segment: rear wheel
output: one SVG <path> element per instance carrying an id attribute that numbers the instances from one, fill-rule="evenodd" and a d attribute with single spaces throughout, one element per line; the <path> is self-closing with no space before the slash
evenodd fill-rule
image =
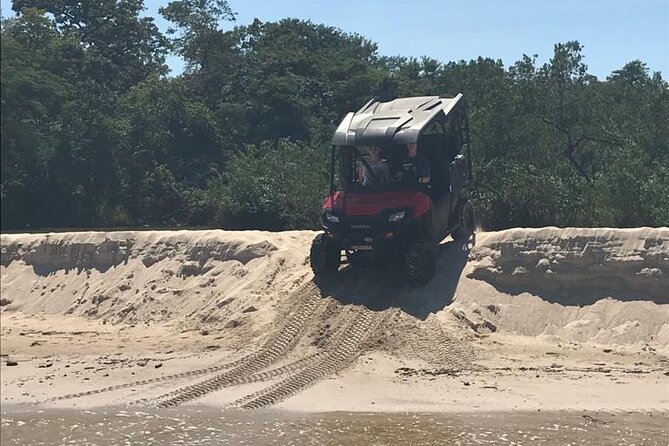
<path id="1" fill-rule="evenodd" d="M 451 233 L 454 239 L 456 240 L 469 238 L 475 231 L 476 227 L 476 216 L 474 206 L 469 200 L 461 199 L 456 208 L 454 214 L 454 218 L 456 218 L 457 226 Z"/>
<path id="2" fill-rule="evenodd" d="M 421 286 L 426 284 L 434 277 L 436 268 L 436 257 L 434 249 L 429 243 L 422 241 L 418 241 L 409 245 L 404 256 L 404 272 L 406 280 L 412 285 L 417 286 Z"/>
<path id="3" fill-rule="evenodd" d="M 328 274 L 337 272 L 341 263 L 341 249 L 337 246 L 335 242 L 325 236 L 325 234 L 319 234 L 313 240 L 310 252 L 310 263 L 314 275 Z"/>

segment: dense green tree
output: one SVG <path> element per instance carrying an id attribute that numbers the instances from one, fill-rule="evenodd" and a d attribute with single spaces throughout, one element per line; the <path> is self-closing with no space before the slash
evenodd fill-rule
<path id="1" fill-rule="evenodd" d="M 266 141 L 257 146 L 251 145 L 236 155 L 229 161 L 226 171 L 213 183 L 209 192 L 210 200 L 216 212 L 216 221 L 223 225 L 233 228 L 255 228 L 273 230 L 313 227 L 318 220 L 319 206 L 327 191 L 327 171 L 326 166 L 327 152 L 320 147 L 294 143 L 287 140 L 280 140 L 276 142 Z"/>
<path id="2" fill-rule="evenodd" d="M 121 184 L 120 190 L 126 210 L 134 222 L 156 225 L 170 223 L 202 224 L 205 212 L 201 199 L 196 200 L 197 192 L 205 189 L 209 181 L 223 166 L 225 155 L 223 144 L 226 139 L 222 128 L 214 113 L 206 105 L 190 95 L 183 79 L 164 79 L 154 78 L 134 87 L 123 99 L 120 110 L 126 132 L 125 144 L 118 148 Z"/>
<path id="3" fill-rule="evenodd" d="M 236 15 L 225 0 L 178 0 L 170 2 L 166 7 L 160 8 L 159 12 L 168 20 L 175 25 L 167 31 L 173 36 L 172 42 L 177 52 L 183 56 L 189 64 L 191 70 L 206 68 L 208 59 L 216 54 L 213 47 L 221 43 L 217 38 L 221 33 L 220 23 L 224 21 L 234 21 Z"/>
<path id="4" fill-rule="evenodd" d="M 177 0 L 160 10 L 174 26 L 165 37 L 146 16 L 142 0 L 73 1 L 14 0 L 16 17 L 2 21 L 0 147 L 2 228 L 131 225 L 215 225 L 224 227 L 278 229 L 317 226 L 319 202 L 326 192 L 327 142 L 340 119 L 373 97 L 386 101 L 400 96 L 464 94 L 469 110 L 469 129 L 475 175 L 474 193 L 487 229 L 515 226 L 564 225 L 614 226 L 669 225 L 669 86 L 659 73 L 651 74 L 641 61 L 632 61 L 602 80 L 588 74 L 581 44 L 574 41 L 556 44 L 552 59 L 539 66 L 535 56 L 524 56 L 508 68 L 499 60 L 482 58 L 444 63 L 430 58 L 380 57 L 375 43 L 332 27 L 294 19 L 232 27 L 236 15 L 225 0 Z M 170 50 L 186 60 L 185 73 L 169 78 L 164 60 Z"/>
<path id="5" fill-rule="evenodd" d="M 59 44 L 58 34 L 48 19 L 38 10 L 30 9 L 20 18 L 2 23 L 1 73 L 0 77 L 2 96 L 0 103 L 0 135 L 2 159 L 1 167 L 2 187 L 2 225 L 45 224 L 45 220 L 41 218 L 41 210 L 49 201 L 48 180 L 54 174 L 50 170 L 50 162 L 54 155 L 58 139 L 58 117 L 72 95 L 72 86 L 64 79 L 53 72 L 50 68 L 49 60 Z"/>
<path id="6" fill-rule="evenodd" d="M 144 10 L 143 0 L 104 0 L 90 1 L 68 0 L 14 0 L 12 6 L 13 11 L 21 12 L 27 8 L 37 8 L 51 15 L 55 26 L 62 35 L 76 39 L 85 50 L 88 57 L 87 63 L 77 67 L 83 75 L 90 78 L 115 90 L 127 88 L 157 72 L 166 73 L 164 61 L 168 48 L 166 39 L 159 31 L 153 22 L 153 18 L 139 16 Z"/>

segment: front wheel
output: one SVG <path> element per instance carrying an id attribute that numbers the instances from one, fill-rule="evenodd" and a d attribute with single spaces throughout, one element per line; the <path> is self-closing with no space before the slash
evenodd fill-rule
<path id="1" fill-rule="evenodd" d="M 310 262 L 313 273 L 317 276 L 324 274 L 328 274 L 337 272 L 341 263 L 341 251 L 334 241 L 326 237 L 325 234 L 319 234 L 313 240 L 310 252 Z"/>
<path id="2" fill-rule="evenodd" d="M 422 241 L 418 241 L 409 245 L 404 256 L 404 271 L 405 277 L 408 283 L 414 286 L 421 286 L 426 284 L 434 277 L 436 268 L 436 257 L 434 249 L 429 243 Z"/>

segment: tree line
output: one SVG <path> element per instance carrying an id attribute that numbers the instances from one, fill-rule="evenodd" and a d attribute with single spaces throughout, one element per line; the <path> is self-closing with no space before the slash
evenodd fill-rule
<path id="1" fill-rule="evenodd" d="M 668 226 L 669 217 L 669 86 L 659 73 L 650 73 L 643 61 L 631 61 L 602 80 L 588 73 L 581 44 L 575 41 L 556 44 L 550 61 L 539 65 L 536 56 L 524 56 L 509 67 L 491 58 L 446 62 L 428 58 L 380 56 L 376 44 L 362 36 L 296 18 L 234 26 L 235 13 L 224 0 L 174 0 L 159 11 L 173 26 L 162 34 L 150 18 L 143 16 L 143 0 L 102 0 L 90 3 L 71 0 L 14 0 L 12 18 L 3 19 L 1 33 L 1 223 L 3 229 L 50 227 L 173 226 L 178 225 L 281 230 L 318 227 L 319 205 L 327 190 L 327 157 L 330 136 L 345 113 L 356 110 L 372 96 L 384 101 L 403 96 L 464 94 L 468 107 L 475 182 L 473 193 L 485 229 L 498 229 L 516 226 Z M 187 62 L 184 73 L 171 77 L 165 61 L 167 54 L 178 54 Z"/>

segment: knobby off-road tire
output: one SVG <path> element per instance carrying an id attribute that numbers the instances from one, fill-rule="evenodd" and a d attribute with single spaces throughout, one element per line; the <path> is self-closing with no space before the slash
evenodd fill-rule
<path id="1" fill-rule="evenodd" d="M 454 212 L 454 218 L 457 219 L 457 225 L 451 233 L 453 239 L 458 240 L 467 239 L 475 232 L 476 226 L 476 216 L 475 209 L 471 201 L 461 198 Z"/>
<path id="2" fill-rule="evenodd" d="M 434 277 L 436 268 L 436 256 L 434 248 L 428 243 L 423 241 L 417 241 L 408 246 L 404 259 L 404 271 L 405 277 L 408 283 L 413 286 L 421 286 L 426 284 Z"/>
<path id="3" fill-rule="evenodd" d="M 313 240 L 310 252 L 310 263 L 314 275 L 331 274 L 337 272 L 341 264 L 341 249 L 332 240 L 325 237 L 325 234 L 319 234 Z"/>

